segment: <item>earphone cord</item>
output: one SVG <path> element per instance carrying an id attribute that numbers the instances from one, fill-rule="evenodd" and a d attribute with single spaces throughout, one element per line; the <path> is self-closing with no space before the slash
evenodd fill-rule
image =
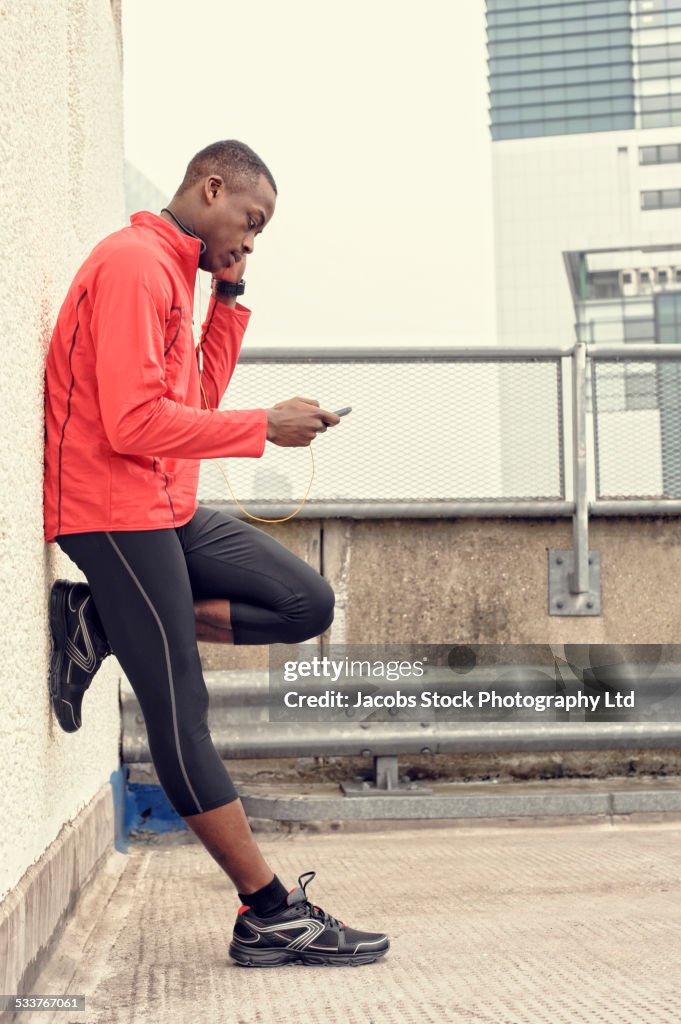
<path id="1" fill-rule="evenodd" d="M 311 442 L 309 448 L 312 464 L 310 481 L 305 495 L 298 507 L 289 516 L 273 519 L 268 519 L 255 516 L 242 506 L 234 494 L 228 477 L 218 461 L 218 467 L 222 473 L 229 489 L 232 499 L 240 510 L 250 518 L 259 522 L 272 523 L 284 522 L 294 517 L 303 507 L 310 493 L 315 473 L 314 457 Z M 206 409 L 210 409 L 202 382 L 203 364 L 203 354 L 202 350 L 203 332 L 197 345 L 198 353 L 199 375 L 200 385 Z M 201 308 L 201 288 L 199 279 L 198 285 L 199 303 L 199 323 L 203 326 L 203 320 Z"/>
<path id="2" fill-rule="evenodd" d="M 181 230 L 188 235 L 197 239 L 201 242 L 200 255 L 202 255 L 206 250 L 206 244 L 202 239 L 183 224 L 169 208 L 162 208 L 160 213 L 166 212 L 170 215 Z"/>

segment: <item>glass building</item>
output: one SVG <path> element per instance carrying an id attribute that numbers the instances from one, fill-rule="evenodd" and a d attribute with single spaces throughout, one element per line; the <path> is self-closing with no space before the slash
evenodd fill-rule
<path id="1" fill-rule="evenodd" d="M 486 0 L 491 139 L 496 140 L 640 128 L 654 128 L 681 125 L 681 0 L 533 0 Z"/>

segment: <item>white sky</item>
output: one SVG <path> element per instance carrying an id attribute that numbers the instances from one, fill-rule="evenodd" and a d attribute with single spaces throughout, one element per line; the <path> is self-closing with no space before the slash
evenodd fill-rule
<path id="1" fill-rule="evenodd" d="M 484 0 L 345 0 L 337 5 L 313 0 L 264 0 L 250 5 L 229 0 L 123 0 L 126 157 L 171 197 L 193 153 L 220 138 L 238 138 L 252 146 L 270 167 L 280 191 L 275 216 L 257 243 L 247 268 L 247 303 L 255 312 L 248 332 L 262 342 L 281 339 L 319 341 L 331 335 L 339 342 L 494 343 L 494 318 L 491 147 L 488 128 Z"/>

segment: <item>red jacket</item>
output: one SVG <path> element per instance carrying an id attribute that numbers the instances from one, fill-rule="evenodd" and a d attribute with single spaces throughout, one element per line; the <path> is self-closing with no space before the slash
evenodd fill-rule
<path id="1" fill-rule="evenodd" d="M 52 541 L 58 535 L 84 531 L 139 530 L 176 527 L 185 524 L 196 511 L 200 459 L 222 456 L 259 457 L 264 453 L 267 419 L 266 410 L 224 411 L 217 410 L 237 361 L 250 310 L 240 305 L 230 307 L 211 298 L 202 330 L 204 362 L 203 383 L 210 409 L 203 408 L 192 326 L 193 296 L 201 244 L 159 216 L 145 211 L 132 214 L 130 225 L 105 237 L 93 250 L 77 272 L 59 314 L 48 351 L 45 374 L 45 445 L 44 512 L 45 541 Z"/>

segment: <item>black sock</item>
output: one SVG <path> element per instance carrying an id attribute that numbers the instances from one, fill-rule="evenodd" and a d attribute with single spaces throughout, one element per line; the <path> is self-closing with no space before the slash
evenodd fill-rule
<path id="1" fill-rule="evenodd" d="M 251 907 L 259 917 L 270 916 L 286 905 L 287 891 L 276 874 L 271 881 L 253 893 L 249 894 L 237 893 L 242 902 Z"/>

